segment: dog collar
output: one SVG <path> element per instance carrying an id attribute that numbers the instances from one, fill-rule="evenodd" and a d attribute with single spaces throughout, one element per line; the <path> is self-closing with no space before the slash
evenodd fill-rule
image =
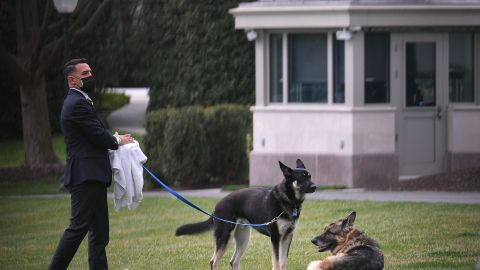
<path id="1" fill-rule="evenodd" d="M 293 217 L 297 217 L 298 216 L 298 212 L 297 208 L 294 208 L 292 211 L 292 215 Z"/>

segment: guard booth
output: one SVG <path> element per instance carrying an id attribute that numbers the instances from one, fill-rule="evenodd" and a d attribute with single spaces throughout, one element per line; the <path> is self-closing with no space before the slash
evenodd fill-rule
<path id="1" fill-rule="evenodd" d="M 255 43 L 256 101 L 253 107 L 253 150 L 250 157 L 250 186 L 278 184 L 282 176 L 278 166 L 279 160 L 293 167 L 297 158 L 302 158 L 317 184 L 370 188 L 386 188 L 398 180 L 480 166 L 480 1 L 442 0 L 416 1 L 405 0 L 297 1 L 260 0 L 241 4 L 229 12 L 234 16 L 236 29 L 245 29 L 247 37 Z"/>

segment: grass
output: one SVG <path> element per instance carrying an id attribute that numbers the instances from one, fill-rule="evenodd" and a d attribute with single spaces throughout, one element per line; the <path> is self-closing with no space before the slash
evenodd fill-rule
<path id="1" fill-rule="evenodd" d="M 327 253 L 318 253 L 310 242 L 311 238 L 319 234 L 327 223 L 345 216 L 354 208 L 357 212 L 357 226 L 379 242 L 385 254 L 385 269 L 473 269 L 480 256 L 480 205 L 435 204 L 419 203 L 391 203 L 344 201 L 325 201 L 307 200 L 304 205 L 301 219 L 294 237 L 289 262 L 289 269 L 305 269 L 309 261 L 325 258 Z M 204 216 L 172 198 L 149 197 L 144 199 L 139 208 L 133 211 L 123 210 L 118 213 L 113 211 L 113 202 L 109 199 L 110 215 L 110 243 L 108 247 L 109 264 L 111 269 L 208 269 L 213 246 L 211 233 L 196 236 L 175 238 L 174 231 L 180 224 L 205 220 Z M 58 193 L 59 181 L 0 183 L 0 195 L 5 197 L 0 197 L 0 264 L 3 269 L 43 269 L 47 267 L 59 239 L 69 220 L 70 202 L 68 196 L 55 198 L 9 197 L 7 195 L 50 194 Z M 249 246 L 241 261 L 243 269 L 271 269 L 269 240 L 254 231 Z M 0 167 L 23 165 L 23 146 L 21 141 L 0 142 Z M 87 269 L 87 248 L 84 240 L 69 269 Z M 53 138 L 54 150 L 61 159 L 65 161 L 65 150 L 62 136 L 58 135 Z M 213 209 L 218 199 L 202 198 L 191 199 L 205 209 Z M 234 250 L 231 246 L 222 261 L 221 269 L 229 269 L 228 261 Z M 140 143 L 144 137 L 134 134 Z"/>
<path id="2" fill-rule="evenodd" d="M 23 195 L 46 194 L 58 194 L 60 186 L 60 182 L 57 180 L 50 180 L 46 180 L 38 181 L 31 181 L 9 182 L 0 182 L 0 196 L 17 195 Z"/>
<path id="3" fill-rule="evenodd" d="M 12 140 L 0 141 L 0 167 L 9 167 L 22 166 L 24 163 L 24 149 L 23 142 L 20 138 L 16 140 Z M 66 159 L 66 151 L 64 142 L 62 134 L 57 134 L 52 136 L 52 142 L 54 151 L 57 156 L 61 162 L 65 163 Z M 141 148 L 143 149 L 143 135 L 135 134 L 131 134 L 139 143 Z M 120 134 L 124 134 L 128 132 L 126 132 L 120 130 L 118 131 Z M 112 134 L 116 131 L 113 130 L 108 131 Z"/>
<path id="4" fill-rule="evenodd" d="M 379 242 L 385 254 L 385 269 L 474 269 L 475 262 L 480 259 L 480 205 L 470 205 L 413 203 L 389 203 L 346 201 L 327 201 L 307 200 L 304 205 L 300 222 L 295 233 L 289 260 L 289 269 L 305 269 L 310 261 L 326 257 L 327 253 L 318 253 L 310 242 L 311 238 L 319 234 L 327 223 L 345 216 L 354 208 L 357 212 L 357 226 Z M 171 197 L 147 197 L 135 211 L 123 210 L 117 213 L 113 211 L 112 198 L 109 199 L 110 215 L 110 243 L 107 249 L 110 269 L 208 269 L 213 246 L 211 233 L 194 236 L 174 237 L 174 230 L 181 224 L 204 220 L 205 216 Z M 46 269 L 59 239 L 69 221 L 70 202 L 68 197 L 50 198 L 22 198 L 2 197 L 0 201 L 0 262 L 2 269 Z M 249 246 L 241 261 L 243 269 L 271 269 L 270 248 L 269 239 L 253 231 Z M 84 240 L 69 269 L 87 269 L 87 257 L 86 240 Z M 205 209 L 213 209 L 218 199 L 210 198 L 193 198 L 190 199 Z M 222 260 L 221 269 L 229 269 L 228 262 L 233 250 L 231 246 Z M 9 194 L 17 194 L 12 189 Z"/>
<path id="5" fill-rule="evenodd" d="M 249 186 L 247 185 L 235 185 L 231 184 L 233 185 L 225 185 L 221 187 L 221 190 L 224 191 L 233 191 L 241 189 L 246 188 Z"/>
<path id="6" fill-rule="evenodd" d="M 10 140 L 0 141 L 0 167 L 9 167 L 22 166 L 24 163 L 24 147 L 23 142 L 20 138 L 16 140 Z M 66 159 L 65 145 L 64 144 L 62 135 L 54 135 L 52 138 L 52 142 L 54 151 L 63 163 Z"/>
<path id="7" fill-rule="evenodd" d="M 326 190 L 340 190 L 348 188 L 346 186 L 338 185 L 319 185 L 321 186 L 317 186 L 317 190 L 319 191 Z"/>
<path id="8" fill-rule="evenodd" d="M 122 93 L 110 92 L 106 91 L 101 93 L 100 97 L 98 97 L 98 105 L 97 110 L 106 110 L 111 111 L 119 108 L 129 103 L 130 99 L 130 97 Z"/>

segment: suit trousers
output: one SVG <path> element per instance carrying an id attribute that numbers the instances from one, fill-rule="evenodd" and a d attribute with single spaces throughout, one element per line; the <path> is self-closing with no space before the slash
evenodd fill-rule
<path id="1" fill-rule="evenodd" d="M 62 270 L 67 268 L 74 256 L 79 246 L 87 233 L 88 231 L 88 260 L 90 269 L 108 269 L 107 258 L 105 249 L 109 241 L 109 223 L 106 184 L 98 181 L 87 181 L 80 184 L 72 186 L 70 190 L 71 196 L 71 215 L 70 224 L 61 238 L 51 262 L 49 269 L 54 270 Z"/>

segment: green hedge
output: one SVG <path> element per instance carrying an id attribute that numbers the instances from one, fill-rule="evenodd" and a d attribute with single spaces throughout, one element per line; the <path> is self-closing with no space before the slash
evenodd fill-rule
<path id="1" fill-rule="evenodd" d="M 129 103 L 130 101 L 130 97 L 122 93 L 118 93 L 106 91 L 104 91 L 97 95 L 97 100 L 93 100 L 98 104 L 96 106 L 97 110 L 103 110 L 112 111 L 118 109 L 123 106 Z"/>
<path id="2" fill-rule="evenodd" d="M 251 133 L 251 116 L 248 106 L 226 104 L 204 108 L 196 106 L 173 109 L 167 109 L 150 112 L 147 116 L 147 134 L 145 138 L 145 152 L 149 158 L 148 165 L 154 172 L 169 184 L 185 187 L 197 187 L 236 183 L 246 183 L 248 174 L 247 134 Z"/>
<path id="3" fill-rule="evenodd" d="M 248 41 L 243 30 L 235 30 L 234 17 L 228 11 L 246 0 L 225 0 L 219 1 L 203 0 L 187 1 L 183 0 L 167 1 L 146 0 L 142 2 L 142 7 L 139 12 L 139 28 L 132 36 L 135 40 L 134 46 L 138 52 L 136 66 L 133 72 L 138 79 L 150 87 L 149 111 L 161 109 L 168 107 L 198 106 L 211 106 L 224 103 L 253 104 L 254 100 L 255 57 L 254 52 L 254 42 Z"/>

